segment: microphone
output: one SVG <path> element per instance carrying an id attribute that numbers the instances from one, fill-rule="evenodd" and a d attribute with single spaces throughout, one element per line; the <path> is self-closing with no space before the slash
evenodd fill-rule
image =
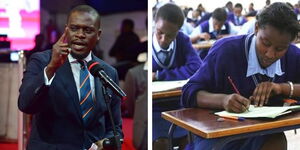
<path id="1" fill-rule="evenodd" d="M 116 146 L 116 142 L 114 141 L 116 141 L 114 137 L 106 139 L 103 141 L 103 148 L 107 149 L 112 148 Z M 123 144 L 124 139 L 120 138 L 122 139 L 119 139 L 120 143 Z"/>
<path id="2" fill-rule="evenodd" d="M 104 83 L 104 84 L 108 85 L 108 86 L 114 93 L 120 97 L 121 97 L 122 100 L 126 100 L 127 99 L 126 95 L 118 85 L 106 74 L 101 66 L 98 62 L 92 60 L 87 63 L 88 69 L 93 76 L 95 77 L 99 77 Z"/>

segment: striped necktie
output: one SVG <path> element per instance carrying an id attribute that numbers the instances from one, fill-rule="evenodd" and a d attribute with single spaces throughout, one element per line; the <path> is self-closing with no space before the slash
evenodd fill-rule
<path id="1" fill-rule="evenodd" d="M 89 73 L 86 66 L 86 62 L 82 60 L 78 60 L 81 66 L 80 73 L 80 103 L 82 114 L 82 118 L 84 123 L 86 124 L 87 121 L 89 116 L 89 113 L 92 111 L 93 107 L 92 92 L 90 84 Z"/>
<path id="2" fill-rule="evenodd" d="M 236 21 L 236 25 L 240 25 L 240 20 L 238 16 L 237 15 Z"/>
<path id="3" fill-rule="evenodd" d="M 163 65 L 168 65 L 170 61 L 171 56 L 170 58 L 171 50 L 170 51 L 162 50 L 157 53 L 158 58 L 161 62 Z"/>

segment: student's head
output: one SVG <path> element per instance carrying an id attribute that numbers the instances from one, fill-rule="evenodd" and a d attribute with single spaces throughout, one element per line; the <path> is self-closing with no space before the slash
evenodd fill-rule
<path id="1" fill-rule="evenodd" d="M 65 30 L 66 34 L 66 40 L 72 50 L 71 49 L 71 54 L 74 58 L 79 59 L 85 58 L 96 45 L 97 42 L 100 38 L 101 31 L 100 26 L 100 17 L 96 10 L 91 7 L 87 5 L 79 5 L 71 10 L 70 14 L 69 14 Z"/>
<path id="2" fill-rule="evenodd" d="M 240 3 L 236 3 L 238 4 L 235 4 L 233 11 L 236 17 L 237 16 L 241 16 L 242 14 L 243 7 L 242 6 Z"/>
<path id="3" fill-rule="evenodd" d="M 251 3 L 250 2 L 248 10 L 251 11 L 255 10 L 254 9 L 254 5 L 255 4 Z"/>
<path id="4" fill-rule="evenodd" d="M 198 18 L 200 15 L 200 11 L 196 10 L 193 10 L 192 15 L 193 20 L 194 19 L 198 19 Z"/>
<path id="5" fill-rule="evenodd" d="M 214 30 L 217 31 L 221 30 L 221 28 L 224 24 L 227 18 L 227 15 L 226 11 L 222 8 L 218 8 L 214 10 L 212 14 L 213 24 Z"/>
<path id="6" fill-rule="evenodd" d="M 257 21 L 255 27 L 255 35 L 257 36 L 256 41 L 256 51 L 259 62 L 262 68 L 266 68 L 285 55 L 290 44 L 297 36 L 298 32 L 300 31 L 300 27 L 298 23 L 296 15 L 290 7 L 283 3 L 274 3 L 263 10 L 257 17 Z"/>
<path id="7" fill-rule="evenodd" d="M 134 28 L 134 24 L 133 20 L 129 19 L 125 19 L 122 21 L 121 28 L 121 32 L 125 32 L 124 33 L 128 32 L 132 32 Z"/>
<path id="8" fill-rule="evenodd" d="M 233 3 L 230 1 L 228 1 L 225 6 L 229 11 L 232 11 L 233 9 Z"/>
<path id="9" fill-rule="evenodd" d="M 157 13 L 155 17 L 155 35 L 157 39 L 160 46 L 161 47 L 165 49 L 167 49 L 172 41 L 175 39 L 179 30 L 183 24 L 184 20 L 184 15 L 182 11 L 177 5 L 170 3 L 168 3 L 159 8 Z"/>
<path id="10" fill-rule="evenodd" d="M 270 5 L 271 1 L 270 0 L 266 0 L 266 4 L 267 6 Z"/>

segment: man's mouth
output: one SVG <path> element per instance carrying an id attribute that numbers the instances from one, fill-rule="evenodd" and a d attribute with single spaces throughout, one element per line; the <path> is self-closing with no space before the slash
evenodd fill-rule
<path id="1" fill-rule="evenodd" d="M 86 47 L 86 43 L 82 42 L 72 42 L 73 48 L 76 49 L 82 49 Z"/>

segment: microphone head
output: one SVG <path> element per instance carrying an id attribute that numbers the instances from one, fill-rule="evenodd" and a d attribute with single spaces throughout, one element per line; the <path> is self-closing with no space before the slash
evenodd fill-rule
<path id="1" fill-rule="evenodd" d="M 100 66 L 99 62 L 97 62 L 92 60 L 87 63 L 88 69 L 91 74 L 95 76 L 98 71 L 102 70 L 104 69 Z"/>

